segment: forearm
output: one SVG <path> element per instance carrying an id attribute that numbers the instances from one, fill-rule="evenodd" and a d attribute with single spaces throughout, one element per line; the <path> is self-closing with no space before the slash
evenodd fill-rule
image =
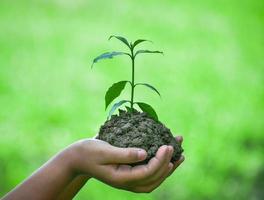
<path id="1" fill-rule="evenodd" d="M 20 199 L 18 200 L 28 199 L 28 200 L 32 199 L 37 200 L 48 199 L 52 200 L 57 198 L 62 192 L 74 179 L 76 175 L 72 169 L 71 164 L 72 160 L 70 159 L 72 152 L 69 150 L 64 150 L 55 156 L 33 174 L 29 178 L 19 185 L 13 190 L 4 197 L 3 196 L 3 200 L 13 200 Z"/>
<path id="2" fill-rule="evenodd" d="M 66 186 L 57 199 L 58 200 L 69 200 L 73 199 L 73 198 L 86 183 L 89 179 L 90 177 L 86 175 L 80 175 L 76 177 L 75 177 L 73 181 Z"/>

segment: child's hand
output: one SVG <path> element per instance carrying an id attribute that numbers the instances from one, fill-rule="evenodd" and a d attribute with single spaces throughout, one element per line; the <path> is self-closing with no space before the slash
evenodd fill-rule
<path id="1" fill-rule="evenodd" d="M 71 165 L 74 171 L 81 174 L 87 174 L 91 177 L 98 179 L 114 187 L 136 192 L 151 192 L 156 188 L 183 162 L 184 158 L 183 156 L 174 164 L 170 162 L 173 151 L 173 147 L 164 145 L 158 149 L 155 157 L 151 159 L 147 165 L 141 165 L 132 167 L 127 164 L 144 160 L 147 156 L 144 150 L 136 148 L 121 148 L 115 147 L 103 141 L 95 139 L 85 139 L 75 143 L 68 148 L 73 158 Z M 176 137 L 178 141 L 182 142 L 182 137 Z"/>

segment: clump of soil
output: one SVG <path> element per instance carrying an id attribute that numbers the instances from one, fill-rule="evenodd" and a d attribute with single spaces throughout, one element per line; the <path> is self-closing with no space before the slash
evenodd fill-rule
<path id="1" fill-rule="evenodd" d="M 180 157 L 183 150 L 180 145 L 173 136 L 170 130 L 164 125 L 160 122 L 155 120 L 148 116 L 148 114 L 144 112 L 139 112 L 135 110 L 133 113 L 119 110 L 119 115 L 112 115 L 110 120 L 107 120 L 104 125 L 102 125 L 99 132 L 98 139 L 103 140 L 109 143 L 114 146 L 126 148 L 127 147 L 136 147 L 141 148 L 146 150 L 148 154 L 147 158 L 143 161 L 135 164 L 145 164 L 153 157 L 154 157 L 159 147 L 163 145 L 170 145 L 174 147 L 174 152 L 171 161 L 173 162 L 177 161 Z"/>

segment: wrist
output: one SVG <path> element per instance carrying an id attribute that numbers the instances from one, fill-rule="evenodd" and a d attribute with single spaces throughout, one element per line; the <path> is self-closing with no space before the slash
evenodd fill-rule
<path id="1" fill-rule="evenodd" d="M 72 154 L 73 152 L 68 148 L 66 148 L 66 149 L 58 153 L 55 157 L 52 162 L 54 166 L 57 166 L 55 167 L 59 169 L 57 170 L 63 171 L 69 177 L 73 178 L 77 175 L 73 168 L 73 159 Z"/>
<path id="2" fill-rule="evenodd" d="M 82 169 L 84 168 L 82 165 L 84 157 L 83 154 L 83 146 L 82 141 L 78 141 L 71 145 L 66 149 L 64 151 L 64 156 L 67 160 L 67 166 L 69 171 L 76 177 L 80 177 L 81 176 L 84 180 L 84 178 L 88 179 L 91 178 L 86 169 Z M 87 155 L 86 156 L 87 158 Z"/>

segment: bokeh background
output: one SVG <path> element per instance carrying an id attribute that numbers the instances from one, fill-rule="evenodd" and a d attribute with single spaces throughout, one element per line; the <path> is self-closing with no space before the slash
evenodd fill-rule
<path id="1" fill-rule="evenodd" d="M 174 133 L 183 135 L 186 160 L 182 166 L 154 192 L 149 194 L 135 194 L 114 189 L 95 180 L 89 181 L 75 199 L 134 200 L 138 199 L 149 200 L 229 199 L 256 200 L 264 198 L 264 78 L 264 0 L 169 1 L 129 0 L 125 1 L 117 0 L 108 1 L 96 0 L 0 0 L 0 197 L 28 176 L 58 151 L 76 140 L 95 135 L 108 114 L 104 110 L 104 93 L 111 84 L 120 80 L 130 79 L 130 61 L 125 57 L 120 57 L 98 63 L 91 71 L 91 60 L 102 52 L 113 50 L 126 50 L 124 45 L 114 39 L 108 43 L 107 38 L 113 34 L 122 35 L 131 40 L 141 38 L 153 40 L 154 44 L 146 43 L 143 49 L 160 50 L 164 51 L 165 55 L 146 55 L 138 57 L 136 65 L 136 81 L 150 83 L 157 87 L 162 95 L 161 99 L 145 87 L 137 88 L 136 99 L 150 103 L 156 110 L 161 121 L 167 125 Z M 123 94 L 121 98 L 127 98 L 129 94 L 129 87 Z"/>

